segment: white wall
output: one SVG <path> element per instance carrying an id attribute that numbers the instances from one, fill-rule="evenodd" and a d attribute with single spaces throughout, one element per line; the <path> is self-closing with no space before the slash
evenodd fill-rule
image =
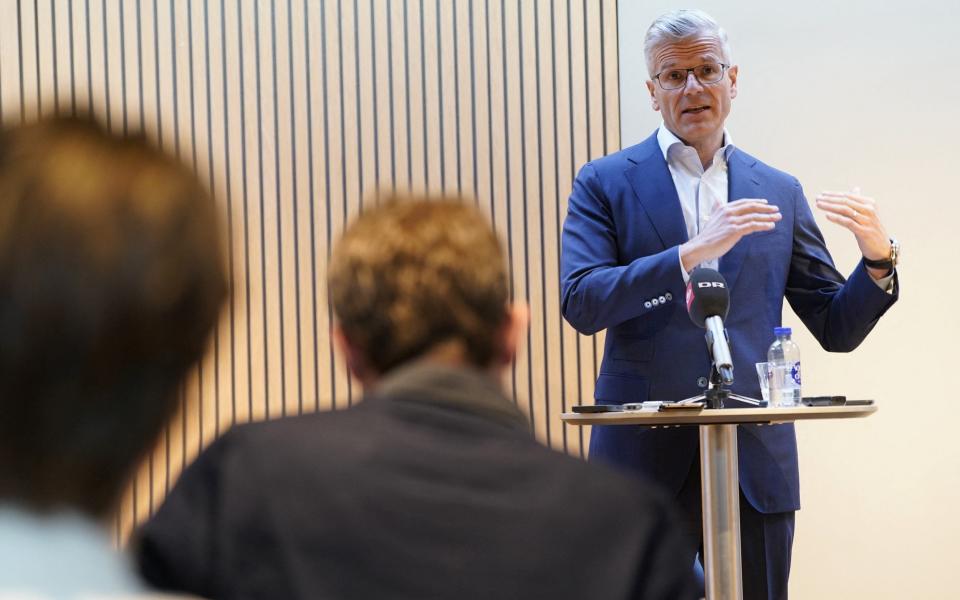
<path id="1" fill-rule="evenodd" d="M 876 398 L 881 410 L 868 420 L 798 424 L 803 509 L 798 513 L 791 590 L 793 599 L 960 598 L 960 448 L 954 420 L 960 412 L 957 340 L 960 336 L 955 298 L 960 298 L 960 253 L 955 242 L 960 221 L 958 173 L 960 124 L 960 4 L 954 0 L 917 0 L 890 4 L 864 0 L 823 0 L 778 4 L 740 0 L 704 0 L 697 6 L 713 15 L 729 32 L 734 63 L 740 65 L 740 91 L 727 124 L 736 145 L 774 166 L 798 176 L 810 199 L 819 191 L 858 187 L 878 200 L 887 228 L 902 242 L 901 297 L 862 346 L 851 355 L 826 354 L 804 329 L 797 337 L 804 357 L 804 395 L 840 393 L 853 398 Z M 618 8 L 623 146 L 644 139 L 661 121 L 649 106 L 641 41 L 649 23 L 665 10 L 689 6 L 660 0 L 621 0 Z M 853 236 L 816 214 L 840 271 L 849 272 L 860 258 Z M 786 308 L 784 323 L 803 329 L 800 321 Z"/>

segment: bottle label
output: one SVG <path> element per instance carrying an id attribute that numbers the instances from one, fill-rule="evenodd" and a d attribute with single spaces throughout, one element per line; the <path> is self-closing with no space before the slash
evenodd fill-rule
<path id="1" fill-rule="evenodd" d="M 791 376 L 796 385 L 799 386 L 801 385 L 801 377 L 800 362 L 798 361 L 792 364 L 791 371 Z"/>

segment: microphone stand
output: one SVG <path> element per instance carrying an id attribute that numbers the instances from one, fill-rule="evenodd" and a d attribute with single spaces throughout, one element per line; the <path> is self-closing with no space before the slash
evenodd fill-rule
<path id="1" fill-rule="evenodd" d="M 727 403 L 733 402 L 754 407 L 766 407 L 768 402 L 734 393 L 724 388 L 722 379 L 715 365 L 711 366 L 710 380 L 710 386 L 703 395 L 705 407 L 717 409 L 737 406 L 731 406 Z"/>
<path id="2" fill-rule="evenodd" d="M 701 405 L 705 408 L 713 409 L 741 407 L 745 404 L 749 407 L 767 407 L 769 402 L 734 393 L 724 387 L 723 379 L 718 370 L 715 362 L 712 361 L 709 379 L 709 387 L 703 394 L 678 401 L 677 404 L 686 405 Z"/>
<path id="3" fill-rule="evenodd" d="M 765 407 L 769 404 L 765 401 L 734 393 L 724 388 L 722 379 L 716 368 L 712 365 L 709 380 L 710 386 L 703 394 L 675 402 L 680 405 L 701 405 L 705 408 L 713 409 L 728 408 L 736 408 L 746 405 L 750 407 Z"/>

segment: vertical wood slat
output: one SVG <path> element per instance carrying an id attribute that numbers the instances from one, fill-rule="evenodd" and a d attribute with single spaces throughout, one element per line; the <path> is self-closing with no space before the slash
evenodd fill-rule
<path id="1" fill-rule="evenodd" d="M 317 410 L 343 409 L 359 399 L 361 391 L 333 350 L 325 274 L 331 246 L 351 218 L 375 201 L 374 190 L 464 194 L 488 216 L 509 253 L 512 297 L 530 303 L 533 317 L 523 352 L 505 380 L 541 442 L 583 457 L 590 433 L 563 427 L 558 414 L 573 404 L 590 402 L 603 336 L 580 336 L 561 320 L 559 275 L 560 231 L 572 180 L 581 163 L 619 148 L 619 110 L 617 89 L 616 0 L 274 0 L 19 0 L 0 4 L 0 120 L 7 125 L 48 113 L 93 110 L 115 131 L 142 131 L 196 170 L 222 208 L 231 294 L 205 357 L 192 369 L 181 390 L 182 406 L 124 496 L 115 524 L 118 541 L 157 508 L 183 468 L 205 447 L 234 424 Z"/>
<path id="2" fill-rule="evenodd" d="M 350 5 L 356 6 L 356 0 L 337 0 L 337 10 L 326 22 L 338 35 L 330 37 L 330 58 L 335 56 L 339 82 L 336 88 L 331 87 L 329 94 L 339 98 L 339 120 L 333 118 L 329 121 L 332 131 L 339 130 L 339 145 L 333 144 L 340 169 L 339 185 L 332 189 L 327 200 L 328 216 L 325 257 L 329 261 L 333 240 L 343 229 L 350 211 L 351 199 L 358 199 L 360 192 L 361 165 L 358 159 L 360 140 L 358 133 L 359 113 L 359 88 L 355 77 L 360 67 L 357 58 L 358 42 L 355 21 Z M 349 404 L 348 380 L 342 358 L 334 351 L 332 341 L 327 339 L 327 350 L 330 382 L 329 401 L 334 410 Z M 333 327 L 332 312 L 328 296 L 324 294 L 328 327 Z"/>

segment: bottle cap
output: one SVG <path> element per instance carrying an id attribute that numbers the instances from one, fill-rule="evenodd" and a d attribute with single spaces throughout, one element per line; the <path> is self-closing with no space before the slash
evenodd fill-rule
<path id="1" fill-rule="evenodd" d="M 775 336 L 788 335 L 792 335 L 792 329 L 789 327 L 775 327 L 774 332 Z"/>

